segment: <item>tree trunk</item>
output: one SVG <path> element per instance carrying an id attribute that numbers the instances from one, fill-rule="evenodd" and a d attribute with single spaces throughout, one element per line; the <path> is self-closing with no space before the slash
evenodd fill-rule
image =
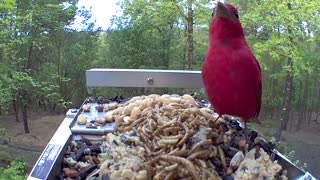
<path id="1" fill-rule="evenodd" d="M 19 99 L 15 100 L 14 98 L 13 100 L 13 107 L 14 109 L 16 122 L 20 122 L 19 115 L 19 109 L 18 102 L 19 104 Z"/>
<path id="2" fill-rule="evenodd" d="M 285 82 L 284 92 L 283 103 L 282 109 L 280 114 L 280 118 L 276 135 L 277 140 L 280 140 L 281 135 L 281 131 L 287 129 L 287 125 L 289 120 L 289 113 L 291 109 L 290 105 L 291 105 L 292 86 L 293 78 L 293 61 L 291 57 L 289 57 L 287 63 L 288 67 L 287 74 Z"/>
<path id="3" fill-rule="evenodd" d="M 291 100 L 292 94 L 293 74 L 293 37 L 292 28 L 290 24 L 291 23 L 289 19 L 288 20 L 288 24 L 287 29 L 288 33 L 289 45 L 289 51 L 287 63 L 287 75 L 286 75 L 284 91 L 283 104 L 279 122 L 278 125 L 277 131 L 275 135 L 277 141 L 280 141 L 281 136 L 281 132 L 282 130 L 286 130 L 289 119 L 289 113 L 291 109 Z M 288 10 L 291 11 L 292 7 L 291 3 L 288 3 Z"/>
<path id="4" fill-rule="evenodd" d="M 289 120 L 289 114 L 291 110 L 291 101 L 292 93 L 293 75 L 292 70 L 288 70 L 286 81 L 286 87 L 284 100 L 283 107 L 281 115 L 281 118 L 283 118 L 283 123 L 282 130 L 287 130 L 287 128 Z M 293 61 L 290 57 L 287 64 L 292 68 L 293 68 Z"/>
<path id="5" fill-rule="evenodd" d="M 187 63 L 186 58 L 186 56 L 187 46 L 184 46 L 183 49 L 182 57 L 182 61 L 183 63 L 182 64 L 183 68 L 181 69 L 185 69 L 186 68 L 185 63 L 186 61 Z M 187 37 L 187 25 L 184 32 L 184 38 Z"/>
<path id="6" fill-rule="evenodd" d="M 305 109 L 306 113 L 305 111 L 305 115 L 304 119 L 306 123 L 307 121 L 309 125 L 309 120 L 308 122 L 309 116 L 309 112 L 311 112 L 311 108 L 310 108 L 308 100 L 310 90 L 309 92 L 310 81 L 309 74 L 307 71 L 306 78 L 304 92 L 305 94 L 304 99 L 305 103 L 304 105 Z"/>
<path id="7" fill-rule="evenodd" d="M 271 84 L 272 86 L 271 93 L 272 97 L 276 97 L 276 93 L 277 79 L 273 79 Z M 272 106 L 271 108 L 270 119 L 274 119 L 272 118 L 276 117 L 277 108 L 275 103 L 273 108 Z"/>
<path id="8" fill-rule="evenodd" d="M 63 64 L 62 59 L 63 59 L 62 52 L 60 44 L 57 48 L 58 53 L 57 68 L 57 72 L 59 76 L 58 83 L 59 87 L 59 91 L 62 96 L 64 96 L 63 89 L 63 83 L 62 79 L 63 75 L 62 76 L 63 70 L 63 65 L 60 64 Z"/>
<path id="9" fill-rule="evenodd" d="M 31 60 L 33 49 L 33 42 L 31 42 L 29 46 L 28 55 L 26 69 L 31 69 L 32 68 L 32 64 Z"/>
<path id="10" fill-rule="evenodd" d="M 28 109 L 27 98 L 26 93 L 22 91 L 21 96 L 21 100 L 20 98 L 19 103 L 21 108 L 22 114 L 22 118 L 23 122 L 24 132 L 27 133 L 25 134 L 30 133 L 28 123 L 28 115 L 27 113 Z"/>
<path id="11" fill-rule="evenodd" d="M 305 121 L 306 122 L 308 115 L 308 108 L 307 108 L 309 92 L 309 74 L 310 73 L 306 72 L 306 76 L 304 84 L 303 92 L 303 96 L 300 105 L 300 110 L 301 116 L 299 117 L 297 126 L 296 130 L 299 131 L 301 129 L 302 123 L 303 125 Z M 302 83 L 301 84 L 302 86 Z"/>
<path id="12" fill-rule="evenodd" d="M 27 104 L 23 104 L 23 112 L 22 110 L 23 115 L 24 129 L 25 133 L 30 133 L 28 125 L 27 109 Z"/>
<path id="13" fill-rule="evenodd" d="M 317 103 L 316 105 L 317 101 L 315 101 L 319 98 L 318 91 L 318 83 L 317 85 L 318 81 L 316 77 L 314 80 L 313 95 L 311 96 L 314 96 L 310 98 L 312 102 L 311 112 L 310 121 L 309 119 L 310 123 L 312 119 L 312 116 L 315 112 L 315 117 L 314 121 L 317 121 L 317 115 L 318 117 L 317 113 L 318 115 L 317 110 Z"/>
<path id="14" fill-rule="evenodd" d="M 301 98 L 299 98 L 298 109 L 299 114 L 298 117 L 297 124 L 295 130 L 298 131 L 301 129 L 301 126 L 304 120 L 304 110 L 303 99 Z"/>
<path id="15" fill-rule="evenodd" d="M 316 112 L 315 122 L 318 122 L 319 114 L 319 112 Z"/>
<path id="16" fill-rule="evenodd" d="M 308 113 L 307 122 L 309 126 L 311 123 L 312 116 L 313 112 L 311 108 L 309 108 Z"/>
<path id="17" fill-rule="evenodd" d="M 187 69 L 191 70 L 194 62 L 193 51 L 193 15 L 192 4 L 192 0 L 188 0 L 187 9 L 188 16 L 187 17 L 187 22 L 188 22 L 187 26 L 187 30 L 188 34 L 187 33 L 188 49 L 188 64 Z"/>
<path id="18" fill-rule="evenodd" d="M 316 106 L 317 115 L 316 119 L 318 122 L 318 118 L 320 115 L 320 87 L 318 87 L 317 99 Z"/>

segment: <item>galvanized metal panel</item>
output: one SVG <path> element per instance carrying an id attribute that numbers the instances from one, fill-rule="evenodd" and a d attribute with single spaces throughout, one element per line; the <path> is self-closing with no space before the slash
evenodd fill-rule
<path id="1" fill-rule="evenodd" d="M 86 71 L 86 79 L 87 87 L 149 87 L 155 87 L 178 88 L 204 88 L 201 76 L 201 71 L 172 70 L 157 70 L 133 69 L 107 69 L 99 68 L 97 69 L 91 69 Z"/>
<path id="2" fill-rule="evenodd" d="M 110 132 L 113 132 L 115 127 L 115 123 L 107 123 L 103 125 L 99 126 L 96 126 L 96 128 L 87 128 L 86 125 L 81 125 L 78 123 L 76 123 L 76 116 L 74 121 L 71 123 L 70 127 L 72 134 L 88 134 L 102 135 L 106 134 Z M 90 122 L 95 120 L 95 118 L 104 118 L 104 116 L 106 112 L 98 112 L 96 109 L 96 108 L 98 104 L 96 103 L 86 103 L 88 104 L 91 106 L 89 112 L 80 111 L 82 112 L 77 115 L 79 115 L 81 114 L 87 118 L 87 122 Z"/>
<path id="3" fill-rule="evenodd" d="M 70 118 L 66 117 L 61 124 L 49 142 L 34 166 L 31 172 L 28 177 L 28 180 L 52 179 L 56 179 L 57 172 L 61 172 L 61 164 L 64 151 L 68 141 L 70 140 L 71 136 L 71 132 L 69 127 L 74 118 Z"/>

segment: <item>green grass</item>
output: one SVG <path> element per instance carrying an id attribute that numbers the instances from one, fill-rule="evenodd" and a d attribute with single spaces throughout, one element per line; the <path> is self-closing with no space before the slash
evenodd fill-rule
<path id="1" fill-rule="evenodd" d="M 288 159 L 303 170 L 306 171 L 307 169 L 307 164 L 302 162 L 299 160 L 298 161 L 295 155 L 295 151 L 291 151 L 289 152 L 284 154 Z"/>
<path id="2" fill-rule="evenodd" d="M 263 120 L 262 122 L 261 120 L 261 125 L 263 128 L 274 129 L 277 127 L 276 121 L 270 120 Z"/>
<path id="3" fill-rule="evenodd" d="M 1 161 L 8 164 L 12 161 L 12 157 L 11 156 L 8 152 L 4 151 L 0 151 L 0 161 Z"/>
<path id="4" fill-rule="evenodd" d="M 0 168 L 0 180 L 8 180 L 6 179 L 15 180 L 22 180 L 26 179 L 25 172 L 26 167 L 26 163 L 24 159 L 20 157 L 19 157 L 12 161 L 8 167 L 4 168 Z"/>

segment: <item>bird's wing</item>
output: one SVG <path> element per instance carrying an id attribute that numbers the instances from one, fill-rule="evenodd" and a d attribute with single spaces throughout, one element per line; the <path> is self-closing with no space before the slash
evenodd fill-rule
<path id="1" fill-rule="evenodd" d="M 261 78 L 259 78 L 259 80 L 257 85 L 257 89 L 256 93 L 257 91 L 256 97 L 257 105 L 257 109 L 255 117 L 257 118 L 260 112 L 261 108 L 261 104 L 262 90 L 262 85 Z M 259 68 L 260 73 L 260 77 L 261 77 L 261 68 L 259 63 L 255 57 L 254 58 L 254 59 L 257 64 Z"/>

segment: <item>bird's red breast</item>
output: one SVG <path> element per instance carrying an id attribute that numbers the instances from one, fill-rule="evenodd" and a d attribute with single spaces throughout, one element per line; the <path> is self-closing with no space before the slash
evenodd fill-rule
<path id="1" fill-rule="evenodd" d="M 259 63 L 256 60 L 246 42 L 242 28 L 238 18 L 234 13 L 238 11 L 230 4 L 226 6 L 219 2 L 216 7 L 209 31 L 209 46 L 206 58 L 202 68 L 202 77 L 208 98 L 218 114 L 228 114 L 240 117 L 245 121 L 248 121 L 249 119 L 258 115 L 260 111 L 261 103 L 261 76 Z"/>

